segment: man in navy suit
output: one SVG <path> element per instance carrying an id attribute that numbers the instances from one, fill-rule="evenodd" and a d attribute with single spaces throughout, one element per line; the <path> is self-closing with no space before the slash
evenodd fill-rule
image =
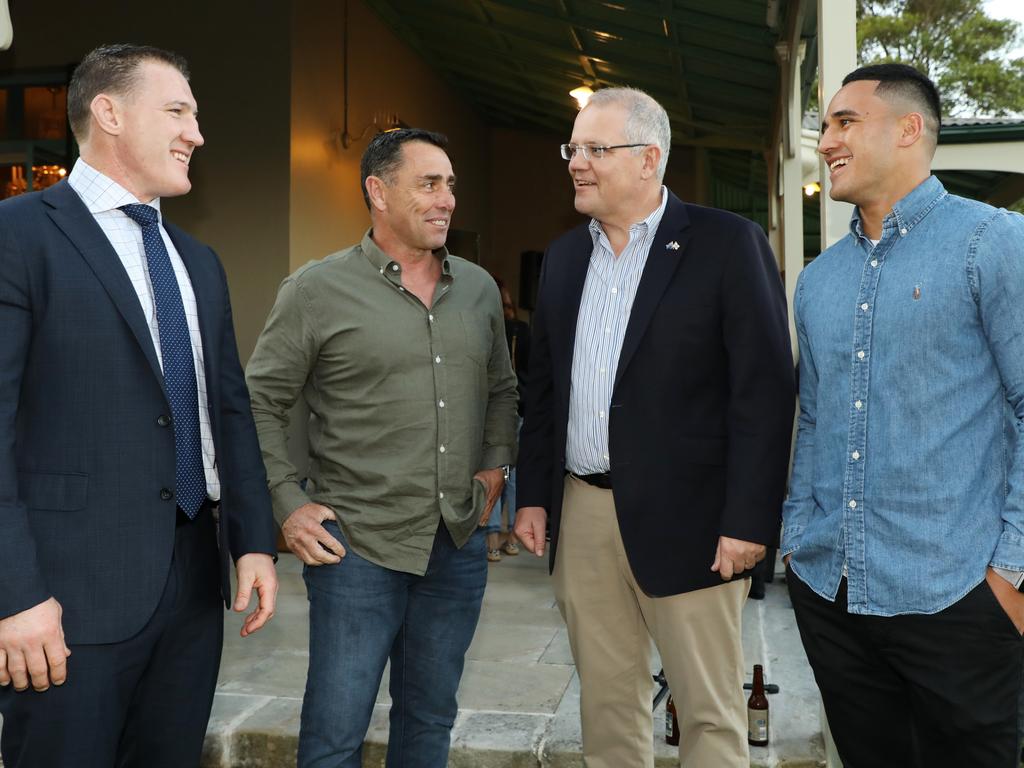
<path id="1" fill-rule="evenodd" d="M 653 764 L 649 646 L 654 637 L 679 711 L 681 766 L 749 767 L 742 687 L 744 670 L 739 624 L 751 570 L 778 534 L 795 402 L 792 361 L 783 288 L 775 259 L 759 226 L 731 213 L 683 203 L 662 184 L 672 136 L 666 111 L 644 92 L 615 87 L 599 91 L 577 117 L 570 143 L 561 147 L 575 190 L 575 208 L 590 220 L 552 243 L 545 255 L 534 323 L 519 463 L 517 534 L 531 552 L 542 554 L 549 524 L 555 590 L 580 678 L 584 760 L 588 768 L 650 768 Z"/>
<path id="2" fill-rule="evenodd" d="M 274 538 L 269 496 L 233 331 L 225 274 L 214 252 L 160 217 L 160 198 L 189 192 L 188 163 L 202 140 L 185 62 L 175 54 L 149 47 L 118 45 L 99 48 L 83 58 L 68 87 L 69 120 L 82 154 L 66 182 L 0 204 L 0 712 L 4 718 L 0 749 L 6 768 L 198 765 L 219 666 L 223 628 L 221 598 L 230 598 L 228 558 L 233 556 L 239 584 L 234 610 L 244 611 L 255 589 L 260 606 L 244 622 L 242 636 L 255 632 L 272 616 L 275 601 Z"/>

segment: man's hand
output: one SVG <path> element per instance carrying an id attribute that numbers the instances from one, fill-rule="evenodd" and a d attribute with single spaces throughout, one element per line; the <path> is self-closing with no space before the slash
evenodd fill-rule
<path id="1" fill-rule="evenodd" d="M 1024 595 L 1019 592 L 1008 582 L 996 573 L 992 568 L 988 567 L 986 571 L 986 580 L 998 602 L 1015 626 L 1019 634 L 1024 635 Z"/>
<path id="2" fill-rule="evenodd" d="M 29 609 L 0 620 L 0 686 L 6 686 L 12 683 L 16 691 L 25 691 L 30 685 L 37 691 L 44 691 L 51 685 L 62 685 L 67 677 L 67 658 L 72 653 L 65 643 L 61 621 L 62 609 L 56 598 L 51 598 Z"/>
<path id="3" fill-rule="evenodd" d="M 482 527 L 486 525 L 493 509 L 501 494 L 504 487 L 504 471 L 502 467 L 478 471 L 473 477 L 474 480 L 480 480 L 484 485 L 486 492 L 486 500 L 485 507 L 480 517 L 479 526 Z"/>
<path id="4" fill-rule="evenodd" d="M 732 578 L 735 574 L 752 569 L 766 554 L 766 546 L 720 535 L 716 552 L 716 556 L 711 571 L 719 573 L 722 579 L 726 581 Z"/>
<path id="5" fill-rule="evenodd" d="M 259 630 L 274 614 L 278 582 L 272 555 L 257 553 L 249 553 L 237 559 L 236 568 L 238 586 L 233 608 L 234 612 L 242 612 L 248 607 L 253 589 L 258 593 L 258 608 L 246 617 L 240 632 L 241 636 L 245 637 Z"/>
<path id="6" fill-rule="evenodd" d="M 793 552 L 789 553 L 783 557 L 784 566 L 788 568 Z"/>
<path id="7" fill-rule="evenodd" d="M 544 507 L 522 507 L 517 510 L 514 528 L 514 533 L 527 550 L 539 556 L 543 555 L 545 550 L 547 513 Z"/>
<path id="8" fill-rule="evenodd" d="M 327 507 L 310 502 L 298 508 L 287 518 L 282 526 L 282 531 L 287 547 L 306 564 L 312 566 L 339 563 L 347 552 L 342 544 L 325 529 L 322 524 L 325 520 L 336 520 L 335 512 Z"/>

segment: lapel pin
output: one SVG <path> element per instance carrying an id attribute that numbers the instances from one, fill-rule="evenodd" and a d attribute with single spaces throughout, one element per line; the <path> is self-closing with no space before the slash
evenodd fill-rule
<path id="1" fill-rule="evenodd" d="M 666 250 L 678 250 L 680 247 L 679 243 L 675 241 L 671 241 L 666 244 Z"/>

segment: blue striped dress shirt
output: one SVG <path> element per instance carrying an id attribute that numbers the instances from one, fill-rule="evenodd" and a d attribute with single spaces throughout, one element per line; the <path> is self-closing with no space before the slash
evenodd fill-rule
<path id="1" fill-rule="evenodd" d="M 581 300 L 577 324 L 572 369 L 566 452 L 566 468 L 575 474 L 584 475 L 610 471 L 608 414 L 617 366 L 635 295 L 667 202 L 667 189 L 662 187 L 660 205 L 644 220 L 630 227 L 628 244 L 619 256 L 615 256 L 604 230 L 596 219 L 590 223 L 593 247 Z"/>

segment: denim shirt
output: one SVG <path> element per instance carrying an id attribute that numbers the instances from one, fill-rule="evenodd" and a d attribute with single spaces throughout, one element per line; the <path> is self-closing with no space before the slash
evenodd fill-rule
<path id="1" fill-rule="evenodd" d="M 987 565 L 1024 572 L 1024 442 L 1018 439 L 1024 416 L 1024 216 L 948 194 L 936 177 L 930 177 L 894 206 L 884 220 L 881 239 L 876 246 L 865 236 L 856 211 L 849 235 L 824 252 L 800 274 L 794 305 L 800 353 L 800 411 L 789 498 L 784 506 L 781 554 L 793 553 L 791 568 L 814 592 L 833 601 L 847 565 L 849 613 L 889 616 L 904 613 L 934 613 L 956 602 L 984 579 Z"/>

